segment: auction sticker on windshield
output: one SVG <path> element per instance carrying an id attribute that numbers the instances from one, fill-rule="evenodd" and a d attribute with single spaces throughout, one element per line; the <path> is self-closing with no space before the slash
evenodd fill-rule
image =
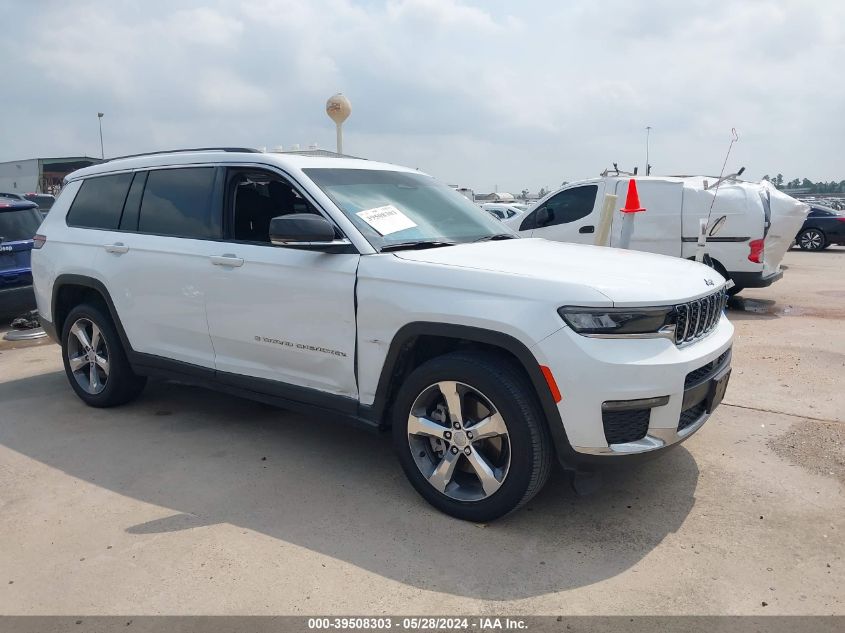
<path id="1" fill-rule="evenodd" d="M 357 215 L 383 236 L 418 226 L 413 221 L 392 204 L 379 207 L 373 208 L 358 212 Z"/>

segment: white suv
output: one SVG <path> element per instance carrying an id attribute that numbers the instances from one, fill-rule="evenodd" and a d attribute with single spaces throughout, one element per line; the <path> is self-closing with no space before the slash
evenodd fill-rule
<path id="1" fill-rule="evenodd" d="M 66 374 L 78 397 L 93 407 L 123 404 L 140 394 L 147 376 L 161 376 L 347 420 L 374 429 L 392 428 L 396 452 L 411 483 L 425 499 L 448 514 L 475 521 L 493 520 L 529 501 L 546 482 L 555 455 L 565 467 L 578 473 L 652 453 L 679 443 L 700 428 L 722 399 L 729 375 L 733 327 L 723 315 L 726 282 L 709 267 L 666 256 L 521 238 L 464 197 L 416 170 L 362 160 L 259 153 L 248 150 L 220 149 L 159 153 L 110 161 L 72 173 L 36 238 L 32 264 L 38 308 L 45 328 L 61 343 Z"/>

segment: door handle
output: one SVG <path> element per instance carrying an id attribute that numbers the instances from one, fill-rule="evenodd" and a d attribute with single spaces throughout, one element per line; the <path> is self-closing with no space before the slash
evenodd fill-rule
<path id="1" fill-rule="evenodd" d="M 223 254 L 225 255 L 211 256 L 210 259 L 211 263 L 215 265 L 229 267 L 239 267 L 244 264 L 244 260 L 232 254 Z"/>
<path id="2" fill-rule="evenodd" d="M 594 225 L 586 225 L 579 228 L 579 233 L 584 234 L 590 233 L 594 233 L 595 229 Z"/>
<path id="3" fill-rule="evenodd" d="M 121 254 L 128 252 L 129 247 L 124 244 L 120 242 L 116 242 L 118 243 L 104 245 L 104 248 L 108 253 Z"/>

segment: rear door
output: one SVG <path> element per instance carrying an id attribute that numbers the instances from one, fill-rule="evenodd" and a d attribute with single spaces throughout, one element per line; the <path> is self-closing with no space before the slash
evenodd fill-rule
<path id="1" fill-rule="evenodd" d="M 117 229 L 100 232 L 100 245 L 96 267 L 103 271 L 113 301 L 133 349 L 138 352 L 179 361 L 206 368 L 214 368 L 214 355 L 205 314 L 205 303 L 211 268 L 208 259 L 220 249 L 219 242 L 222 232 L 222 168 L 211 166 L 188 166 L 176 168 L 156 169 L 120 175 L 125 181 L 124 198 Z M 85 183 L 76 200 L 84 194 L 92 179 Z"/>
<path id="2" fill-rule="evenodd" d="M 605 187 L 603 181 L 563 189 L 533 209 L 520 223 L 519 231 L 532 237 L 538 237 L 556 241 L 593 244 Z"/>
<path id="3" fill-rule="evenodd" d="M 679 181 L 637 179 L 637 183 L 640 205 L 645 211 L 634 214 L 634 228 L 629 249 L 680 257 L 682 254 L 682 223 L 683 183 Z M 623 213 L 615 212 L 613 218 L 611 233 L 611 246 L 620 246 Z M 625 204 L 630 180 L 619 180 L 616 184 L 617 208 L 621 209 Z"/>

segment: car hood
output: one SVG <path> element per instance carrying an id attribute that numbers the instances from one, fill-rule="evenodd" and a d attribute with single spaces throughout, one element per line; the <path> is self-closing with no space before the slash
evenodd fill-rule
<path id="1" fill-rule="evenodd" d="M 588 286 L 600 292 L 616 305 L 624 306 L 673 304 L 708 294 L 724 285 L 725 281 L 716 271 L 702 264 L 678 258 L 615 248 L 601 247 L 523 238 L 509 240 L 467 244 L 424 250 L 399 251 L 394 254 L 403 260 L 501 273 L 515 278 L 524 277 L 568 284 Z"/>

